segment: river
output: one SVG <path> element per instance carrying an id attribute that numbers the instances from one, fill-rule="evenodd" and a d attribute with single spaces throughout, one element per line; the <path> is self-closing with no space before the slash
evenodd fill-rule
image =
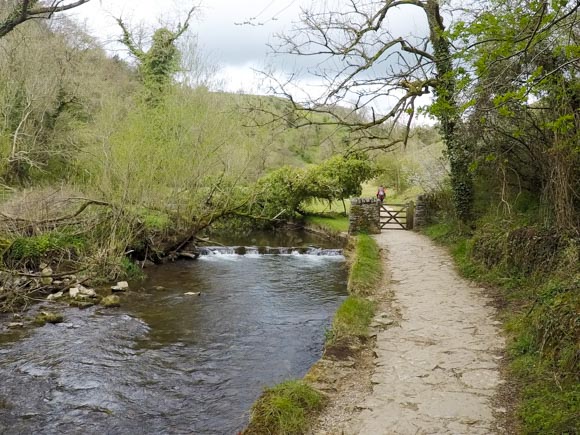
<path id="1" fill-rule="evenodd" d="M 215 250 L 192 262 L 177 262 L 148 270 L 149 278 L 123 297 L 122 308 L 109 310 L 96 307 L 83 310 L 64 308 L 65 323 L 26 330 L 0 340 L 0 432 L 7 434 L 234 434 L 246 425 L 251 405 L 265 387 L 287 379 L 300 378 L 321 355 L 325 330 L 338 306 L 346 296 L 346 273 L 343 257 L 332 251 L 296 250 L 285 255 L 233 254 Z M 187 292 L 202 292 L 199 296 L 186 295 Z M 276 243 L 297 242 L 286 238 Z M 302 247 L 310 241 L 301 238 Z"/>

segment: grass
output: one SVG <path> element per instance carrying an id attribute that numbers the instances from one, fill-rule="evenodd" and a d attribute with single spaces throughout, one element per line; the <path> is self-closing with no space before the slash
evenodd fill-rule
<path id="1" fill-rule="evenodd" d="M 121 274 L 120 274 L 119 278 L 123 278 L 132 281 L 144 280 L 146 276 L 141 267 L 137 264 L 126 257 L 123 257 L 120 261 Z"/>
<path id="2" fill-rule="evenodd" d="M 247 435 L 252 434 L 288 435 L 305 433 L 309 427 L 309 416 L 323 408 L 325 399 L 322 394 L 304 382 L 297 380 L 284 382 L 272 388 L 267 388 L 252 407 L 250 423 L 243 433 Z"/>
<path id="3" fill-rule="evenodd" d="M 366 337 L 368 334 L 369 327 L 375 312 L 375 304 L 374 302 L 360 296 L 350 295 L 342 304 L 337 311 L 332 323 L 332 328 L 328 337 L 328 341 L 332 343 L 345 338 L 356 337 Z"/>
<path id="4" fill-rule="evenodd" d="M 372 237 L 363 234 L 356 237 L 354 249 L 352 253 L 352 259 L 349 278 L 348 288 L 350 295 L 340 306 L 333 320 L 332 327 L 327 336 L 327 344 L 335 344 L 339 341 L 343 340 L 347 341 L 367 336 L 369 327 L 375 312 L 375 303 L 364 297 L 373 293 L 380 287 L 383 269 L 379 247 Z"/>
<path id="5" fill-rule="evenodd" d="M 310 225 L 316 226 L 336 232 L 347 232 L 349 227 L 349 220 L 347 216 L 335 214 L 329 215 L 309 215 L 305 217 L 305 222 Z"/>
<path id="6" fill-rule="evenodd" d="M 380 285 L 382 277 L 382 261 L 379 248 L 373 238 L 367 235 L 361 234 L 356 239 L 348 285 L 348 289 L 351 294 L 360 295 L 368 294 L 377 289 Z"/>

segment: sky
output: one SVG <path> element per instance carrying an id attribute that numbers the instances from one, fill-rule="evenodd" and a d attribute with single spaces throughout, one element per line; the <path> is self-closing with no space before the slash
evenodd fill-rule
<path id="1" fill-rule="evenodd" d="M 258 71 L 275 70 L 279 76 L 298 71 L 304 72 L 312 58 L 291 56 L 273 56 L 268 44 L 276 42 L 275 35 L 289 31 L 300 18 L 301 7 L 337 8 L 347 0 L 93 0 L 86 4 L 72 10 L 68 15 L 85 24 L 89 32 L 100 40 L 108 51 L 127 56 L 123 46 L 117 42 L 120 33 L 114 17 L 121 17 L 130 28 L 145 27 L 150 35 L 154 29 L 164 25 L 172 27 L 183 20 L 192 4 L 200 4 L 190 24 L 190 37 L 196 37 L 203 62 L 215 68 L 213 88 L 233 92 L 264 94 L 269 90 L 265 76 Z M 407 34 L 415 32 L 421 27 L 421 18 L 410 8 L 395 14 L 387 25 L 397 34 Z M 300 84 L 308 92 L 315 92 L 323 84 L 311 76 Z M 379 113 L 387 111 L 391 103 L 387 101 L 377 101 L 375 110 Z"/>
<path id="2" fill-rule="evenodd" d="M 267 44 L 273 41 L 273 35 L 289 29 L 293 21 L 298 19 L 301 3 L 306 4 L 309 0 L 205 0 L 191 22 L 190 31 L 196 35 L 204 60 L 218 67 L 218 77 L 223 83 L 224 90 L 254 92 L 264 78 L 256 74 L 254 70 L 263 70 L 272 61 L 267 57 L 269 50 Z M 86 24 L 89 32 L 100 39 L 111 52 L 122 49 L 115 41 L 119 36 L 119 31 L 113 17 L 121 17 L 131 26 L 137 27 L 141 25 L 151 29 L 165 23 L 177 23 L 185 17 L 188 9 L 194 2 L 171 0 L 94 0 L 71 11 L 68 15 Z"/>

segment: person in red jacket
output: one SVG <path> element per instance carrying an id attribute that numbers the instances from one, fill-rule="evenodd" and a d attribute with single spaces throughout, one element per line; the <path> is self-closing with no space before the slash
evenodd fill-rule
<path id="1" fill-rule="evenodd" d="M 385 189 L 383 185 L 379 186 L 376 196 L 380 203 L 382 203 L 386 195 Z"/>

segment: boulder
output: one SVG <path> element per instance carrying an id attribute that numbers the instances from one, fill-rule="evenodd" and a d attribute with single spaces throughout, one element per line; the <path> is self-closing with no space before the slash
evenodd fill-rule
<path id="1" fill-rule="evenodd" d="M 129 288 L 129 284 L 125 281 L 120 281 L 122 282 L 117 282 L 117 284 L 116 285 L 111 287 L 111 290 L 114 292 L 124 292 L 128 290 Z"/>
<path id="2" fill-rule="evenodd" d="M 201 292 L 187 292 L 185 293 L 184 294 L 184 295 L 193 296 L 200 296 L 201 294 Z"/>
<path id="3" fill-rule="evenodd" d="M 63 297 L 64 295 L 63 291 L 59 291 L 59 292 L 52 294 L 48 295 L 47 300 L 52 301 L 57 300 Z"/>
<path id="4" fill-rule="evenodd" d="M 81 290 L 77 287 L 71 287 L 69 290 L 69 295 L 71 298 L 75 298 L 79 295 L 80 291 Z"/>
<path id="5" fill-rule="evenodd" d="M 120 305 L 120 300 L 119 296 L 114 295 L 110 295 L 103 298 L 100 303 L 103 307 L 108 308 L 119 307 Z"/>
<path id="6" fill-rule="evenodd" d="M 93 298 L 97 296 L 97 295 L 94 289 L 87 288 L 80 285 L 78 286 L 80 295 L 81 295 Z"/>

